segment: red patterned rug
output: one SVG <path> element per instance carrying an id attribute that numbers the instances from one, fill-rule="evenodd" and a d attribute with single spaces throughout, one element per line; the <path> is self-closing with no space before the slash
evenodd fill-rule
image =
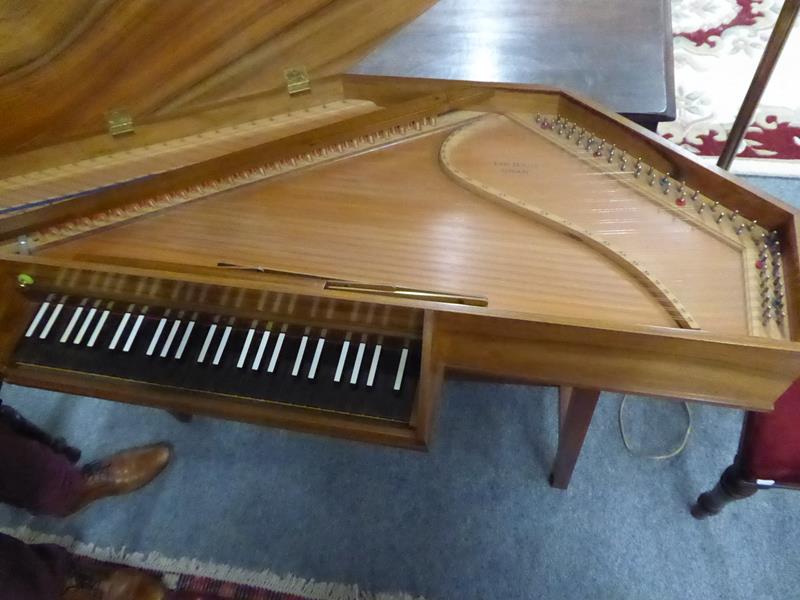
<path id="1" fill-rule="evenodd" d="M 659 128 L 661 134 L 711 162 L 720 154 L 729 131 L 776 20 L 784 0 L 672 0 L 677 108 L 676 122 L 662 124 Z M 797 65 L 800 60 L 800 22 L 791 34 L 758 110 L 737 155 L 733 168 L 734 172 L 750 174 L 800 177 L 800 86 L 797 75 Z"/>
<path id="2" fill-rule="evenodd" d="M 157 552 L 143 553 L 132 553 L 124 549 L 103 548 L 70 538 L 39 532 L 24 526 L 12 529 L 0 527 L 1 532 L 31 544 L 44 543 L 57 544 L 70 550 L 80 561 L 118 565 L 140 569 L 160 577 L 171 593 L 167 600 L 191 600 L 195 597 L 202 600 L 425 600 L 405 593 L 373 593 L 365 591 L 355 584 L 319 582 L 286 574 L 280 575 L 269 570 L 254 571 L 190 558 L 171 558 Z M 0 589 L 0 599 L 5 597 Z"/>

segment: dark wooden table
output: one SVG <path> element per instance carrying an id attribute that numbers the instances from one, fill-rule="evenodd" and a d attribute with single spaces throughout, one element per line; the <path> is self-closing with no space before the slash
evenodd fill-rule
<path id="1" fill-rule="evenodd" d="M 351 71 L 355 73 L 554 85 L 590 97 L 650 128 L 661 121 L 675 119 L 671 22 L 669 0 L 442 0 L 367 56 Z"/>

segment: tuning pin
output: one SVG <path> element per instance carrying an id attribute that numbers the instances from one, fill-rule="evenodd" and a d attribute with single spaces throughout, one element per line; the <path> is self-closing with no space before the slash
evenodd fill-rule
<path id="1" fill-rule="evenodd" d="M 680 194 L 676 199 L 675 201 L 676 205 L 682 207 L 686 205 L 686 190 L 681 185 Z"/>
<path id="2" fill-rule="evenodd" d="M 703 202 L 701 202 L 697 209 L 698 214 L 702 215 L 702 214 L 706 207 L 706 204 Z"/>
<path id="3" fill-rule="evenodd" d="M 745 227 L 745 223 L 741 223 L 736 227 L 735 231 L 736 235 L 740 235 L 742 231 Z"/>
<path id="4" fill-rule="evenodd" d="M 669 193 L 672 181 L 671 181 L 669 172 L 661 178 L 660 183 L 663 188 L 663 192 L 665 195 Z"/>
<path id="5" fill-rule="evenodd" d="M 595 140 L 594 136 L 590 136 L 587 140 L 585 145 L 585 149 L 588 151 L 593 144 L 594 144 Z"/>
<path id="6" fill-rule="evenodd" d="M 615 155 L 616 149 L 615 145 L 612 144 L 608 152 L 608 161 L 609 165 L 612 162 Z"/>
<path id="7" fill-rule="evenodd" d="M 732 223 L 735 219 L 735 218 L 739 216 L 739 211 L 737 210 L 730 212 L 728 216 L 729 219 Z"/>
<path id="8" fill-rule="evenodd" d="M 757 220 L 754 220 L 748 224 L 747 227 L 748 231 L 752 231 L 757 225 Z"/>
<path id="9" fill-rule="evenodd" d="M 648 182 L 650 186 L 654 186 L 656 181 L 655 168 L 651 167 L 648 172 L 649 179 Z"/>
<path id="10" fill-rule="evenodd" d="M 605 140 L 603 139 L 598 146 L 595 151 L 594 154 L 595 157 L 599 157 L 602 156 L 605 146 Z"/>
<path id="11" fill-rule="evenodd" d="M 697 190 L 695 190 L 695 191 L 691 197 L 691 199 L 693 202 L 697 202 L 698 201 L 700 192 Z"/>
<path id="12" fill-rule="evenodd" d="M 625 171 L 627 167 L 627 163 L 628 159 L 626 154 L 624 151 L 620 157 L 620 158 L 619 162 L 621 171 Z"/>
<path id="13" fill-rule="evenodd" d="M 715 201 L 710 207 L 710 211 L 712 212 L 716 212 L 720 204 L 718 201 Z"/>

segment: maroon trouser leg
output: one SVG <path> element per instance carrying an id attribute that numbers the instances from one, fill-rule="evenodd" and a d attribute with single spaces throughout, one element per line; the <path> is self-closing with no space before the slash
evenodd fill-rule
<path id="1" fill-rule="evenodd" d="M 0 502 L 23 508 L 33 513 L 61 516 L 69 514 L 77 502 L 84 488 L 84 479 L 79 469 L 65 457 L 39 442 L 25 437 L 0 424 Z"/>
<path id="2" fill-rule="evenodd" d="M 59 546 L 46 544 L 38 545 L 29 545 L 7 535 L 0 534 L 0 600 L 61 600 L 71 565 L 71 558 L 68 552 Z"/>
<path id="3" fill-rule="evenodd" d="M 23 436 L 0 424 L 0 501 L 37 513 L 61 516 L 68 514 L 75 505 L 84 488 L 84 479 L 80 471 L 67 458 L 41 443 Z M 62 548 L 52 545 L 28 545 L 14 538 L 0 534 L 0 600 L 56 600 L 61 598 L 70 561 L 69 554 Z"/>

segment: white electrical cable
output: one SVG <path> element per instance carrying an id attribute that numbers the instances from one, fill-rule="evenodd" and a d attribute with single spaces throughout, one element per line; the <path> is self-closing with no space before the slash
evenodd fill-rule
<path id="1" fill-rule="evenodd" d="M 624 426 L 623 410 L 627 400 L 628 395 L 624 394 L 619 407 L 619 424 L 621 436 L 626 449 L 636 456 L 657 460 L 665 460 L 676 456 L 682 452 L 687 446 L 689 437 L 692 430 L 692 416 L 690 408 L 687 402 L 682 402 L 686 412 L 687 418 L 687 422 L 685 431 L 682 440 L 678 446 L 665 454 L 649 454 L 640 452 L 634 449 L 630 443 L 629 439 Z"/>

